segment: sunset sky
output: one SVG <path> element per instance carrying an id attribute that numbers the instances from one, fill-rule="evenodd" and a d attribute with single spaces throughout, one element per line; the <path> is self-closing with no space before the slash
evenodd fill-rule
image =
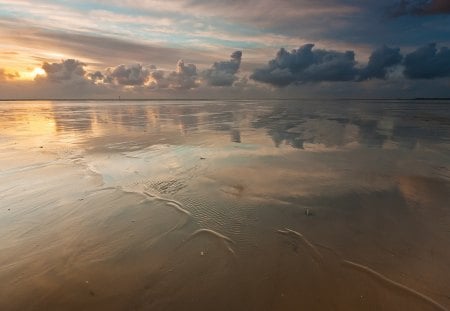
<path id="1" fill-rule="evenodd" d="M 301 0 L 151 0 L 44 1 L 0 0 L 0 99 L 35 98 L 150 98 L 268 98 L 313 97 L 393 98 L 402 97 L 450 97 L 450 0 L 325 0 L 321 1 Z"/>

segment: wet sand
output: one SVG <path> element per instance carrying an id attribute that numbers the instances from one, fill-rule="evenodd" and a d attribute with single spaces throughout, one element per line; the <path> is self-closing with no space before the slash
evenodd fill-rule
<path id="1" fill-rule="evenodd" d="M 364 101 L 248 101 L 204 102 L 0 102 L 0 310 L 448 310 L 450 306 L 450 122 L 449 102 Z"/>

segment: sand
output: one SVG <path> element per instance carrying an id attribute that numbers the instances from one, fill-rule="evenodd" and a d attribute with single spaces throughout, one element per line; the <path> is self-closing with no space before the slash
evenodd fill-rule
<path id="1" fill-rule="evenodd" d="M 0 310 L 412 310 L 448 310 L 450 305 L 450 115 L 447 102 L 367 101 L 313 101 L 117 102 L 0 102 L 0 306 Z"/>

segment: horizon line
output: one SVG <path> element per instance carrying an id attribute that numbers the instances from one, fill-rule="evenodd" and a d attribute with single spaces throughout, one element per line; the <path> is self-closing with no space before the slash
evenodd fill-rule
<path id="1" fill-rule="evenodd" d="M 284 101 L 293 100 L 368 100 L 402 100 L 450 100 L 450 97 L 435 97 L 393 98 L 364 98 L 342 97 L 335 97 L 337 98 L 329 97 L 318 98 L 306 97 L 297 97 L 295 98 L 247 98 L 249 99 L 241 98 L 190 98 L 139 98 L 135 99 L 129 98 L 99 98 L 101 99 L 95 98 L 39 98 L 19 98 L 15 99 L 11 98 L 5 99 L 0 99 L 0 101 L 8 102 L 23 101 L 112 101 L 119 102 L 142 101 L 237 101 L 266 100 L 266 101 L 273 100 L 280 100 Z"/>

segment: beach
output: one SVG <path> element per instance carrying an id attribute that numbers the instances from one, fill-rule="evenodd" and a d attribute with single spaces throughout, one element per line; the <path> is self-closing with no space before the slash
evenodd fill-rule
<path id="1" fill-rule="evenodd" d="M 448 310 L 450 306 L 450 122 L 449 101 L 365 100 L 146 101 L 28 101 L 0 102 L 0 310 L 412 310 Z"/>

